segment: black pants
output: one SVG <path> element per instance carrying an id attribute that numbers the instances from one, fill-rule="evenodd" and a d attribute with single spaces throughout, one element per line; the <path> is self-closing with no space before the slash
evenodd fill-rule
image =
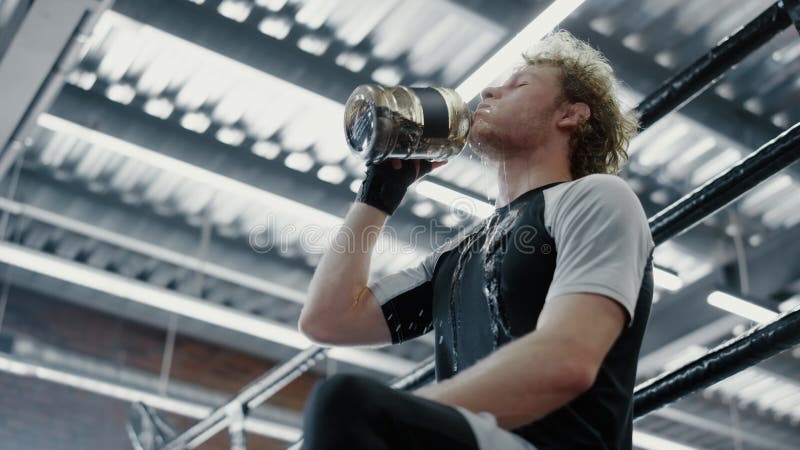
<path id="1" fill-rule="evenodd" d="M 411 394 L 393 389 L 376 381 L 364 377 L 340 374 L 332 377 L 316 385 L 306 406 L 304 420 L 304 437 L 303 450 L 424 450 L 478 450 L 478 446 L 469 424 L 457 410 L 451 407 L 417 397 Z"/>

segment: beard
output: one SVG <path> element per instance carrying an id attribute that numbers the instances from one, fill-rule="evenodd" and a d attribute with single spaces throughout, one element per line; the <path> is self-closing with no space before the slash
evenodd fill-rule
<path id="1" fill-rule="evenodd" d="M 478 120 L 474 120 L 468 137 L 469 144 L 472 151 L 482 159 L 492 160 L 492 161 L 500 159 L 502 153 L 500 149 L 504 147 L 503 140 L 495 128 L 481 118 L 476 119 Z"/>
<path id="2" fill-rule="evenodd" d="M 490 161 L 497 161 L 513 158 L 519 154 L 526 153 L 537 146 L 543 139 L 547 126 L 544 117 L 537 117 L 522 126 L 501 126 L 492 122 L 492 117 L 479 117 L 473 117 L 473 121 L 468 138 L 471 150 L 482 159 L 486 159 Z"/>

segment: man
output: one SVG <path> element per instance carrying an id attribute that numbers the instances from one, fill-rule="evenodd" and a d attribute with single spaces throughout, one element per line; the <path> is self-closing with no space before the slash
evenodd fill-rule
<path id="1" fill-rule="evenodd" d="M 355 247 L 325 254 L 315 272 L 300 320 L 300 329 L 314 341 L 329 345 L 379 345 L 406 341 L 434 329 L 437 383 L 410 394 L 396 391 L 362 377 L 339 375 L 317 385 L 305 412 L 305 449 L 631 449 L 632 395 L 638 354 L 652 299 L 652 251 L 654 246 L 644 211 L 632 190 L 615 174 L 626 155 L 627 144 L 637 130 L 636 118 L 623 112 L 615 96 L 612 69 L 597 51 L 563 31 L 551 34 L 525 57 L 525 63 L 503 85 L 485 89 L 473 119 L 469 141 L 476 152 L 497 165 L 499 192 L 495 213 L 458 239 L 437 249 L 418 266 L 367 283 L 367 275 L 376 233 L 362 233 L 381 226 L 399 203 L 408 185 L 431 168 L 429 164 L 397 160 L 371 167 L 355 203 L 347 215 L 341 236 Z"/>

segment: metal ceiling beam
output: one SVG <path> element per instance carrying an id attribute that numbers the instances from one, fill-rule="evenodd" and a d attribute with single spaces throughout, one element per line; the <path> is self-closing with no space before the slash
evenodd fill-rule
<path id="1" fill-rule="evenodd" d="M 81 45 L 79 36 L 88 34 L 102 11 L 108 8 L 109 0 L 76 0 L 72 1 L 54 0 L 41 0 L 33 3 L 27 8 L 25 16 L 7 51 L 0 53 L 0 86 L 13 86 L 13 89 L 4 89 L 2 107 L 0 111 L 0 180 L 4 177 L 13 162 L 24 149 L 25 142 L 31 130 L 31 122 L 47 107 L 61 87 L 66 73 L 76 61 Z"/>
<path id="2" fill-rule="evenodd" d="M 199 135 L 176 125 L 150 116 L 143 112 L 119 104 L 97 94 L 67 85 L 52 105 L 50 113 L 59 118 L 156 152 L 190 165 L 286 198 L 335 216 L 343 217 L 356 197 L 347 185 L 333 185 L 319 179 L 312 173 L 302 173 L 287 168 L 280 160 L 268 160 L 243 149 L 229 146 L 205 135 Z M 429 226 L 421 235 L 418 230 L 422 220 L 405 211 L 398 211 L 387 222 L 396 230 L 398 239 L 407 243 L 416 235 L 415 243 L 427 250 L 431 249 L 434 236 Z M 442 239 L 448 236 L 437 236 Z"/>
<path id="3" fill-rule="evenodd" d="M 75 183 L 59 182 L 27 169 L 22 172 L 18 190 L 21 202 L 0 198 L 0 209 L 41 222 L 160 261 L 193 271 L 201 271 L 208 276 L 294 303 L 303 304 L 305 296 L 305 289 L 311 277 L 311 268 L 288 260 L 274 253 L 255 253 L 244 240 L 227 238 L 213 232 L 209 242 L 208 255 L 215 255 L 213 260 L 203 260 L 195 256 L 200 238 L 200 230 L 180 219 L 161 216 L 145 208 L 128 205 L 116 198 L 82 189 Z"/>
<path id="4" fill-rule="evenodd" d="M 549 0 L 506 0 L 501 3 L 490 0 L 460 0 L 457 4 L 461 7 L 465 8 L 500 25 L 505 26 L 509 31 L 509 39 L 534 19 L 543 9 L 551 3 Z"/>
<path id="5" fill-rule="evenodd" d="M 204 135 L 194 133 L 174 124 L 149 116 L 144 112 L 114 102 L 96 93 L 85 91 L 67 84 L 50 109 L 50 114 L 79 125 L 150 150 L 156 151 L 169 157 L 302 203 L 330 214 L 342 216 L 355 196 L 348 186 L 330 184 L 319 179 L 312 173 L 304 173 L 290 170 L 279 161 L 268 160 L 244 149 L 235 148 Z"/>
<path id="6" fill-rule="evenodd" d="M 215 257 L 206 260 L 195 256 L 201 231 L 178 217 L 164 217 L 146 208 L 130 205 L 111 195 L 92 192 L 77 182 L 57 181 L 39 172 L 25 168 L 19 182 L 19 202 L 0 197 L 0 210 L 32 219 L 75 234 L 194 272 L 200 271 L 208 277 L 265 294 L 258 303 L 258 312 L 263 314 L 277 307 L 287 308 L 274 302 L 283 301 L 301 305 L 305 302 L 305 291 L 312 274 L 312 268 L 300 261 L 287 259 L 276 252 L 258 253 L 252 250 L 244 240 L 227 238 L 212 231 L 207 252 Z M 432 336 L 419 338 L 418 342 L 433 345 Z M 234 306 L 246 308 L 238 303 L 233 299 Z"/>
<path id="7" fill-rule="evenodd" d="M 26 14 L 32 3 L 32 0 L 12 0 L 10 1 L 0 2 L 0 60 L 2 60 L 3 55 L 21 25 Z"/>
<path id="8" fill-rule="evenodd" d="M 333 58 L 321 58 L 302 51 L 291 40 L 279 40 L 263 34 L 254 27 L 241 24 L 204 7 L 185 0 L 116 0 L 113 9 L 126 16 L 159 29 L 260 70 L 298 85 L 323 96 L 344 103 L 356 85 L 375 82 L 363 73 L 355 73 L 335 64 Z"/>
<path id="9" fill-rule="evenodd" d="M 0 242 L 0 262 L 8 265 L 132 301 L 147 306 L 258 338 L 290 348 L 305 349 L 312 344 L 295 327 L 211 303 L 198 298 L 129 278 L 90 266 L 7 242 Z M 330 358 L 388 374 L 399 375 L 412 369 L 415 365 L 412 361 L 372 349 L 336 347 L 327 352 Z"/>

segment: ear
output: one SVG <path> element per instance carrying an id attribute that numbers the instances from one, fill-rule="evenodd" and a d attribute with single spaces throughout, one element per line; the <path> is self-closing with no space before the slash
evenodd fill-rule
<path id="1" fill-rule="evenodd" d="M 557 122 L 557 126 L 565 128 L 573 128 L 586 121 L 590 118 L 591 114 L 589 106 L 585 103 L 581 102 L 575 103 L 567 103 L 565 108 L 562 110 L 562 114 Z"/>

